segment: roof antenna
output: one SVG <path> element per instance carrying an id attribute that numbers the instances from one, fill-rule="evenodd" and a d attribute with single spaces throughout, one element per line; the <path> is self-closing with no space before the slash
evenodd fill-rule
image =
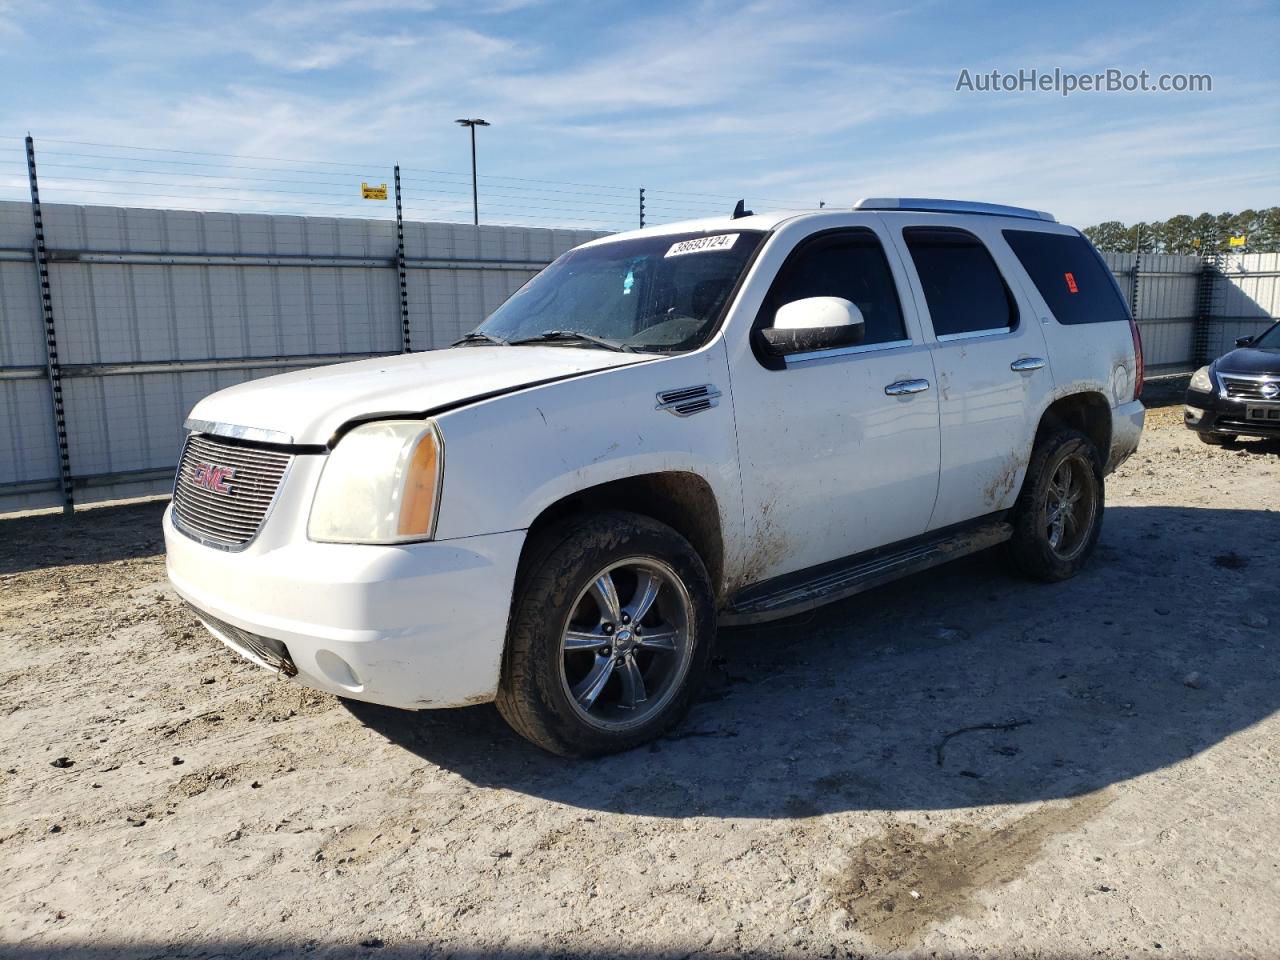
<path id="1" fill-rule="evenodd" d="M 737 219 L 753 215 L 753 211 L 747 210 L 745 208 L 745 200 L 740 198 L 735 207 L 731 219 Z"/>

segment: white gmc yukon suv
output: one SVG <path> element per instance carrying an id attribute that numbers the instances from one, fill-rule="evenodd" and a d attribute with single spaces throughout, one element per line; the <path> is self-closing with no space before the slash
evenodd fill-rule
<path id="1" fill-rule="evenodd" d="M 630 747 L 664 731 L 690 705 L 720 625 L 784 617 L 999 543 L 1021 573 L 1047 581 L 1071 577 L 1087 561 L 1101 532 L 1105 475 L 1136 450 L 1143 423 L 1141 349 L 1135 325 L 1109 270 L 1081 233 L 1033 210 L 956 201 L 873 199 L 845 212 L 736 216 L 640 230 L 590 242 L 558 258 L 453 348 L 290 373 L 218 391 L 193 409 L 165 527 L 170 579 L 215 636 L 251 661 L 336 695 L 416 710 L 493 701 L 518 732 L 559 755 L 592 755 Z"/>

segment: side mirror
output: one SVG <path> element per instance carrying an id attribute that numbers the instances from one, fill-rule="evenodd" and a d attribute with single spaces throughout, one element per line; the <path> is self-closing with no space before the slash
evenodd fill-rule
<path id="1" fill-rule="evenodd" d="M 1255 338 L 1252 336 L 1245 336 L 1236 339 L 1234 344 L 1238 347 L 1245 347 L 1251 345 Z"/>
<path id="2" fill-rule="evenodd" d="M 767 353 L 778 356 L 856 345 L 863 340 L 865 329 L 864 319 L 859 308 L 848 300 L 835 297 L 810 297 L 788 303 L 779 308 L 774 319 L 774 326 L 760 330 Z"/>

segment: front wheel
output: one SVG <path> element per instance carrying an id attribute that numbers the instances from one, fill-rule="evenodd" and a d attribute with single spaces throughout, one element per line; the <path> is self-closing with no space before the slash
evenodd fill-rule
<path id="1" fill-rule="evenodd" d="M 517 591 L 496 707 L 516 731 L 547 751 L 566 756 L 592 756 L 628 749 L 660 735 L 686 712 L 709 659 L 716 627 L 713 595 L 706 568 L 691 544 L 670 527 L 640 515 L 612 511 L 581 518 L 546 533 L 532 544 Z"/>
<path id="2" fill-rule="evenodd" d="M 1023 487 L 1011 517 L 1015 532 L 1009 544 L 1009 552 L 1018 572 L 1043 581 L 1060 581 L 1072 577 L 1084 566 L 1098 541 L 1103 517 L 1105 489 L 1100 455 L 1089 438 L 1075 429 L 1062 429 L 1042 439 L 1033 452 Z"/>

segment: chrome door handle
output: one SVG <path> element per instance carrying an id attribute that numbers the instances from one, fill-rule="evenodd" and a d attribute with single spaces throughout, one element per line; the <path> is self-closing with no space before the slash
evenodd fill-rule
<path id="1" fill-rule="evenodd" d="M 888 385 L 884 389 L 886 396 L 902 396 L 915 394 L 930 390 L 930 381 L 923 379 L 910 379 L 897 381 Z"/>
<path id="2" fill-rule="evenodd" d="M 1045 366 L 1046 362 L 1043 358 L 1033 357 L 1027 357 L 1013 361 L 1010 365 L 1010 369 L 1015 372 L 1026 373 L 1041 369 Z"/>

